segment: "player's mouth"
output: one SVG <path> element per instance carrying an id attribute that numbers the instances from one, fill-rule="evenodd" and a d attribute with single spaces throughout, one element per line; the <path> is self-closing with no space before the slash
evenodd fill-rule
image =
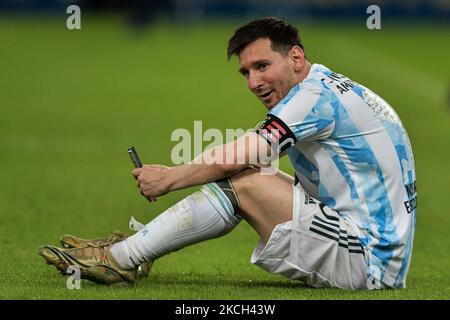
<path id="1" fill-rule="evenodd" d="M 271 96 L 273 92 L 273 90 L 269 90 L 271 91 L 268 91 L 262 94 L 259 94 L 258 96 L 262 101 L 266 102 L 270 101 Z"/>

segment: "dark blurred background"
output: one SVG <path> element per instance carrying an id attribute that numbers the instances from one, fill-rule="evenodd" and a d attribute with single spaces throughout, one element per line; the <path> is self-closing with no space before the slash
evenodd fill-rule
<path id="1" fill-rule="evenodd" d="M 163 16 L 183 22 L 200 20 L 210 17 L 230 17 L 247 18 L 255 16 L 272 15 L 283 16 L 287 18 L 298 17 L 310 18 L 317 17 L 336 17 L 343 18 L 360 17 L 369 5 L 375 4 L 381 6 L 383 17 L 388 18 L 392 17 L 406 19 L 427 19 L 448 21 L 450 14 L 450 0 L 444 0 L 270 0 L 266 1 L 254 0 L 129 0 L 13 0 L 0 0 L 0 10 L 12 12 L 23 11 L 29 12 L 46 11 L 59 11 L 71 4 L 75 4 L 86 9 L 94 9 L 98 11 L 112 11 L 128 13 L 131 21 L 139 25 L 144 25 L 151 22 L 157 16 Z"/>

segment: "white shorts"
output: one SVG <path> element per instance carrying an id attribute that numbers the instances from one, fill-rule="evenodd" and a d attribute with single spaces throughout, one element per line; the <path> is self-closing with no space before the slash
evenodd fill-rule
<path id="1" fill-rule="evenodd" d="M 274 229 L 269 240 L 265 246 L 261 240 L 254 250 L 251 260 L 252 263 L 273 274 L 280 274 L 290 279 L 300 280 L 313 287 L 331 287 L 347 289 L 368 289 L 368 285 L 364 250 L 351 226 L 334 211 L 308 196 L 299 186 L 293 186 L 293 220 L 277 225 Z"/>

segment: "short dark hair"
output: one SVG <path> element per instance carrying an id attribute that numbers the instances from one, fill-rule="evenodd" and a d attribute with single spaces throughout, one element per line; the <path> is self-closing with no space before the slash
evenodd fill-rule
<path id="1" fill-rule="evenodd" d="M 260 38 L 267 38 L 271 40 L 272 50 L 276 51 L 284 55 L 294 46 L 298 46 L 304 51 L 304 47 L 300 39 L 297 28 L 289 24 L 285 21 L 276 17 L 267 17 L 259 20 L 252 21 L 238 28 L 228 42 L 227 56 L 229 61 L 233 54 L 239 55 L 242 50 L 249 44 Z"/>

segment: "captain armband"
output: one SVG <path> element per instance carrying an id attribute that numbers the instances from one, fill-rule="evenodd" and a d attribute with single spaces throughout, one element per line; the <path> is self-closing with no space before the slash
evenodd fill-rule
<path id="1" fill-rule="evenodd" d="M 297 141 L 296 137 L 289 127 L 280 119 L 272 114 L 268 114 L 265 120 L 259 124 L 255 129 L 256 132 L 268 142 L 272 149 L 275 154 L 277 155 L 293 146 Z"/>

